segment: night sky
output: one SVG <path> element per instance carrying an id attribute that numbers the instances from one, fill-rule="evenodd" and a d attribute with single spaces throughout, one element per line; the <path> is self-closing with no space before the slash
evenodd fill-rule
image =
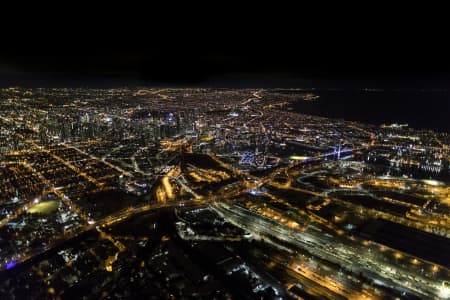
<path id="1" fill-rule="evenodd" d="M 295 18 L 286 16 L 287 22 L 281 22 L 269 15 L 262 16 L 257 20 L 250 19 L 244 26 L 232 17 L 216 20 L 214 13 L 204 20 L 192 15 L 179 20 L 176 15 L 155 20 L 152 15 L 142 18 L 132 16 L 128 18 L 110 17 L 107 22 L 93 14 L 87 19 L 83 16 L 67 26 L 66 15 L 58 16 L 57 20 L 46 21 L 38 16 L 23 27 L 10 25 L 21 21 L 16 19 L 2 25 L 2 46 L 0 50 L 0 85 L 33 83 L 54 85 L 59 83 L 94 84 L 99 82 L 123 85 L 132 83 L 155 85 L 244 85 L 248 82 L 256 85 L 277 84 L 295 85 L 303 80 L 370 80 L 407 81 L 424 80 L 432 85 L 445 85 L 450 76 L 450 61 L 447 40 L 438 30 L 438 25 L 401 23 L 397 26 L 386 25 L 384 17 L 376 16 L 366 20 L 364 15 L 357 19 L 346 19 L 340 16 L 327 20 L 311 18 L 304 20 L 304 14 L 299 13 Z M 136 23 L 129 19 L 140 19 Z"/>
<path id="2" fill-rule="evenodd" d="M 152 84 L 191 84 L 198 85 L 238 80 L 248 80 L 268 82 L 272 79 L 290 80 L 309 79 L 354 80 L 433 80 L 437 83 L 450 77 L 449 60 L 443 49 L 422 51 L 414 50 L 414 44 L 392 45 L 387 46 L 379 41 L 347 44 L 346 40 L 333 39 L 328 41 L 307 39 L 305 42 L 298 44 L 292 40 L 281 43 L 269 40 L 257 45 L 242 43 L 238 45 L 234 43 L 228 44 L 200 42 L 195 45 L 186 46 L 186 42 L 171 41 L 163 45 L 109 45 L 101 43 L 87 44 L 85 49 L 78 44 L 74 46 L 67 43 L 62 45 L 48 44 L 37 49 L 27 47 L 20 49 L 16 46 L 0 53 L 0 75 L 3 80 L 18 81 L 23 80 L 76 81 L 88 83 L 96 80 L 132 82 L 137 81 Z"/>

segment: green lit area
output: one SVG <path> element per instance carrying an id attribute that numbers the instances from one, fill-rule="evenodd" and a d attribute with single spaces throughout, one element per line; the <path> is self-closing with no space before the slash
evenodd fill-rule
<path id="1" fill-rule="evenodd" d="M 49 214 L 56 210 L 58 208 L 59 204 L 59 202 L 57 201 L 47 201 L 38 204 L 29 209 L 28 212 L 32 214 L 40 213 L 41 214 Z"/>

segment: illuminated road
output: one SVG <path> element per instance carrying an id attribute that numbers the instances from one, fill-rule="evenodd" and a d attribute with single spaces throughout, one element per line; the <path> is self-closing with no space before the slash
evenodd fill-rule
<path id="1" fill-rule="evenodd" d="M 94 228 L 99 231 L 101 237 L 110 240 L 118 249 L 116 255 L 108 258 L 105 264 L 108 272 L 116 259 L 119 252 L 124 251 L 124 246 L 105 233 L 102 229 L 142 213 L 168 207 L 186 206 L 190 207 L 203 206 L 209 203 L 219 214 L 232 223 L 257 235 L 285 242 L 296 247 L 304 249 L 319 258 L 342 266 L 345 270 L 354 274 L 361 274 L 373 280 L 377 285 L 389 287 L 398 291 L 418 295 L 424 298 L 432 298 L 438 296 L 441 283 L 421 275 L 406 266 L 389 261 L 377 248 L 361 244 L 361 240 L 355 238 L 351 240 L 345 236 L 341 237 L 327 233 L 337 229 L 313 213 L 293 208 L 298 218 L 303 218 L 308 225 L 307 229 L 299 230 L 298 223 L 286 216 L 284 222 L 266 217 L 230 203 L 232 198 L 267 184 L 280 189 L 286 189 L 303 193 L 315 197 L 320 197 L 328 202 L 335 202 L 354 209 L 354 205 L 342 200 L 328 196 L 327 193 L 338 190 L 329 190 L 324 193 L 319 193 L 304 189 L 291 187 L 292 180 L 288 171 L 304 164 L 314 162 L 321 163 L 329 156 L 339 156 L 335 151 L 318 155 L 299 162 L 276 168 L 270 175 L 260 178 L 252 176 L 221 161 L 216 155 L 210 154 L 212 159 L 240 179 L 240 185 L 228 190 L 217 189 L 215 196 L 208 200 L 204 200 L 191 189 L 185 179 L 179 176 L 181 172 L 179 168 L 172 169 L 166 175 L 162 175 L 162 186 L 164 190 L 164 201 L 128 208 L 96 221 L 89 218 L 63 193 L 56 188 L 38 172 L 32 169 L 47 187 L 49 192 L 55 193 L 70 209 L 78 214 L 87 224 L 52 240 L 45 249 L 29 255 L 18 261 L 20 263 L 49 250 L 69 239 Z M 297 264 L 293 262 L 285 268 L 292 278 L 300 276 L 310 284 L 310 288 L 316 293 L 325 289 L 325 296 L 331 299 L 356 297 L 361 291 L 344 279 L 332 278 L 326 272 L 316 270 L 305 264 Z M 104 184 L 81 170 L 74 164 L 56 151 L 42 147 L 32 140 L 26 139 L 21 135 L 16 134 L 35 149 L 46 154 L 102 190 Z M 183 204 L 176 202 L 176 192 L 173 188 L 171 179 L 196 198 Z M 373 217 L 381 217 L 400 223 L 405 223 L 405 219 L 367 208 L 366 212 Z M 183 150 L 186 144 L 179 142 L 166 142 L 167 150 Z M 374 146 L 374 137 L 370 135 L 371 141 L 369 146 L 342 149 L 339 153 L 348 153 Z M 85 152 L 77 147 L 63 144 L 65 148 L 73 149 L 95 160 L 102 160 Z M 281 174 L 286 176 L 289 182 L 284 185 L 276 183 L 275 178 Z M 131 174 L 113 165 L 103 161 L 104 164 L 126 176 L 131 176 Z M 422 229 L 422 224 L 408 220 L 405 225 Z M 253 96 L 242 103 L 244 105 L 260 98 L 256 91 Z M 34 204 L 31 202 L 16 211 L 15 217 Z M 269 193 L 265 193 L 271 202 L 282 201 Z M 133 165 L 137 173 L 142 173 L 133 156 Z M 6 224 L 10 219 L 0 221 L 0 226 Z M 374 296 L 366 291 L 362 293 L 367 296 Z M 399 258 L 406 254 L 397 252 Z M 272 260 L 280 265 L 281 261 Z M 413 204 L 409 208 L 416 208 Z"/>
<path id="2" fill-rule="evenodd" d="M 49 244 L 46 248 L 34 252 L 27 255 L 23 255 L 20 259 L 15 261 L 18 265 L 27 261 L 38 255 L 42 254 L 85 232 L 98 228 L 101 230 L 101 228 L 107 227 L 130 218 L 138 214 L 164 208 L 175 207 L 202 207 L 206 205 L 205 201 L 191 200 L 191 201 L 180 203 L 176 202 L 147 204 L 122 210 L 104 218 L 86 225 L 80 228 L 78 228 L 72 231 L 68 231 L 58 239 L 56 236 L 54 242 Z M 1 266 L 0 272 L 6 268 L 6 266 Z M 116 243 L 114 244 L 122 247 Z"/>
<path id="3" fill-rule="evenodd" d="M 362 273 L 367 277 L 375 280 L 376 284 L 396 289 L 401 293 L 405 292 L 427 298 L 438 296 L 442 294 L 442 283 L 424 276 L 405 266 L 387 260 L 384 253 L 380 252 L 379 246 L 363 246 L 360 241 L 352 242 L 344 236 L 340 239 L 324 233 L 313 224 L 320 224 L 326 226 L 323 219 L 319 219 L 310 214 L 307 222 L 310 226 L 308 231 L 299 233 L 286 225 L 258 215 L 251 214 L 247 211 L 234 205 L 228 205 L 224 202 L 214 201 L 213 207 L 221 215 L 234 224 L 256 234 L 276 238 L 312 252 L 319 257 L 328 261 L 345 266 L 352 273 Z M 279 173 L 286 173 L 290 169 L 304 162 L 278 168 L 271 174 L 250 184 L 250 188 L 256 188 L 268 183 L 278 186 L 273 180 Z M 331 201 L 346 202 L 339 199 L 332 198 L 322 194 L 303 189 L 294 188 L 292 189 Z M 391 252 L 400 257 L 404 255 L 391 248 Z M 391 215 L 378 212 L 373 215 L 379 217 L 382 213 L 391 219 Z M 430 263 L 423 261 L 424 267 L 432 267 Z M 401 223 L 401 219 L 396 221 Z M 420 228 L 420 224 L 415 224 Z M 355 261 L 356 256 L 359 260 Z"/>
<path id="4" fill-rule="evenodd" d="M 108 162 L 95 156 L 84 151 L 79 148 L 72 145 L 69 145 L 65 143 L 61 144 L 66 148 L 75 150 L 80 153 L 91 158 L 93 160 L 101 162 L 109 167 L 114 169 L 121 173 L 122 175 L 127 176 L 131 176 L 131 174 L 123 169 Z M 118 147 L 114 149 L 121 149 Z"/>
<path id="5" fill-rule="evenodd" d="M 359 280 L 344 273 L 338 269 L 329 267 L 308 256 L 293 254 L 269 254 L 256 249 L 252 253 L 257 259 L 265 264 L 268 269 L 276 269 L 281 272 L 286 276 L 285 280 L 288 288 L 297 283 L 301 284 L 302 290 L 304 290 L 309 294 L 320 298 L 333 299 L 365 299 L 370 300 L 382 299 L 379 295 L 381 292 L 368 286 L 362 288 Z"/>
<path id="6" fill-rule="evenodd" d="M 363 246 L 356 243 L 344 243 L 335 237 L 325 234 L 319 233 L 315 230 L 309 230 L 305 232 L 299 232 L 281 224 L 275 221 L 250 212 L 238 206 L 215 202 L 212 206 L 219 214 L 237 226 L 244 228 L 250 232 L 284 241 L 313 253 L 316 256 L 342 266 L 351 272 L 356 274 L 361 273 L 372 279 L 378 284 L 398 290 L 400 292 L 404 292 L 419 295 L 423 297 L 434 297 L 439 294 L 440 283 L 418 275 L 414 272 L 388 262 L 382 259 L 382 255 L 374 251 L 369 251 Z M 418 278 L 415 282 L 409 278 Z M 358 260 L 353 259 L 358 256 Z"/>

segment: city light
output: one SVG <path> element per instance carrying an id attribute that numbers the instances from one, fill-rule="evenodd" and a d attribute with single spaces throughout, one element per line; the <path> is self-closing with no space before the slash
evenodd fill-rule
<path id="1" fill-rule="evenodd" d="M 220 89 L 208 88 L 21 88 L 0 88 L 0 232 L 1 250 L 0 281 L 0 298 L 72 297 L 77 298 L 188 298 L 192 296 L 204 298 L 287 299 L 293 298 L 362 299 L 387 299 L 402 297 L 433 299 L 450 297 L 448 282 L 448 252 L 450 233 L 450 134 L 411 127 L 405 124 L 380 125 L 307 114 L 295 107 L 321 104 L 322 95 L 337 91 L 303 88 Z M 369 87 L 364 93 L 374 93 Z"/>

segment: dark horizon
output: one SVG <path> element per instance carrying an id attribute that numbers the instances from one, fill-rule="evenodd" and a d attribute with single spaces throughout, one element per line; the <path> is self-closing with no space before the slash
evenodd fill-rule
<path id="1" fill-rule="evenodd" d="M 424 40 L 420 45 L 414 36 L 407 41 L 383 39 L 384 40 L 357 39 L 330 34 L 325 36 L 307 36 L 299 42 L 294 38 L 279 37 L 275 40 L 267 37 L 256 44 L 251 38 L 245 42 L 237 38 L 232 40 L 193 40 L 177 38 L 152 41 L 138 44 L 134 41 L 112 42 L 86 38 L 62 41 L 50 39 L 32 39 L 28 44 L 23 41 L 9 44 L 0 50 L 0 85 L 28 83 L 62 84 L 71 83 L 84 85 L 99 82 L 118 84 L 132 84 L 177 86 L 234 85 L 235 81 L 242 85 L 250 84 L 263 86 L 276 84 L 295 87 L 301 84 L 313 82 L 328 82 L 364 84 L 390 83 L 411 87 L 417 85 L 427 87 L 448 87 L 450 82 L 450 58 L 446 49 L 437 39 L 427 44 Z"/>

